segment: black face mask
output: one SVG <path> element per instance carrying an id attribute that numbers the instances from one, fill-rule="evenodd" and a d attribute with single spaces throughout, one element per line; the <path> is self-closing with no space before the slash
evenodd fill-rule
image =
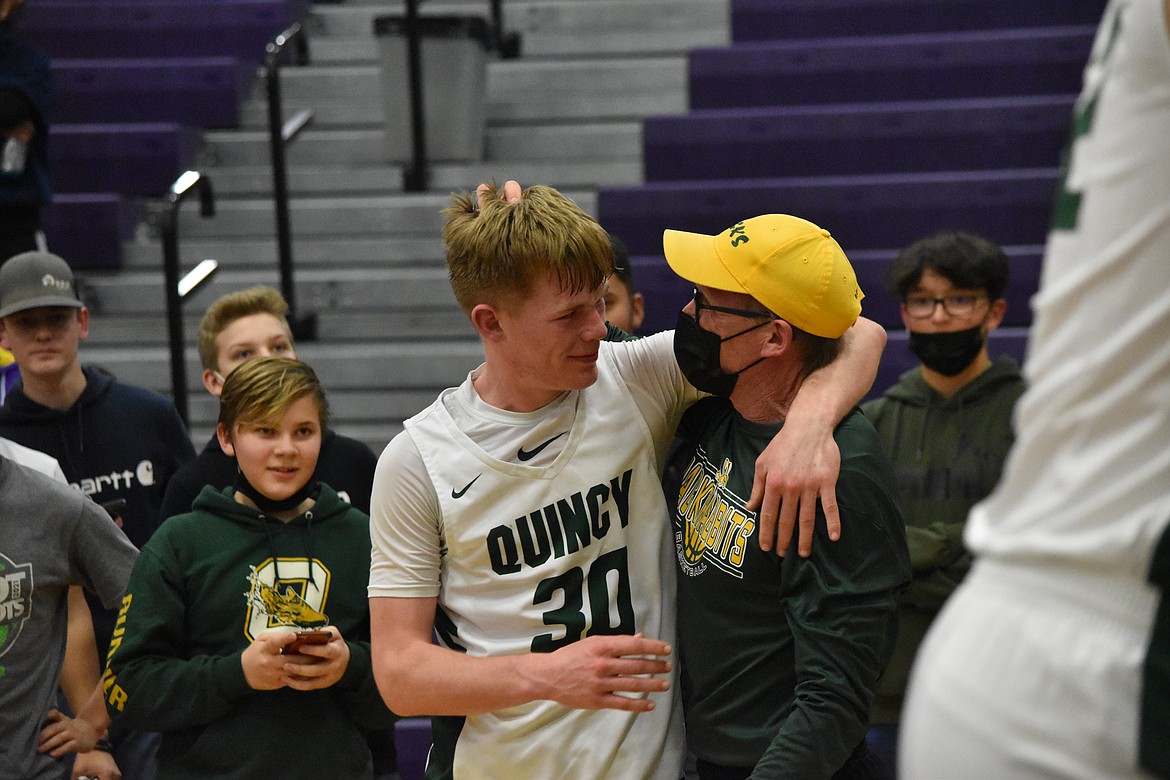
<path id="1" fill-rule="evenodd" d="M 910 331 L 908 345 L 912 353 L 916 355 L 925 367 L 947 377 L 956 376 L 972 363 L 983 347 L 985 339 L 980 326 L 955 332 L 939 333 L 923 333 Z"/>
<path id="2" fill-rule="evenodd" d="M 261 511 L 266 513 L 285 512 L 295 508 L 308 498 L 312 497 L 317 491 L 319 483 L 311 478 L 307 481 L 305 485 L 289 497 L 281 500 L 274 500 L 262 494 L 249 482 L 237 465 L 237 471 L 234 489 L 248 497 Z"/>
<path id="3" fill-rule="evenodd" d="M 677 319 L 674 337 L 674 352 L 680 368 L 687 380 L 698 390 L 725 398 L 730 396 L 740 374 L 762 361 L 763 356 L 737 372 L 730 374 L 723 371 L 720 364 L 721 343 L 771 323 L 770 319 L 722 339 L 715 333 L 702 329 L 694 317 L 680 311 Z"/>

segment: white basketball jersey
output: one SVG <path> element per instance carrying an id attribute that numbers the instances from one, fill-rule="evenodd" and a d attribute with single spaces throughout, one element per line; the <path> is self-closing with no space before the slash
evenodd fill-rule
<path id="1" fill-rule="evenodd" d="M 1024 559 L 1090 571 L 1099 566 L 1132 573 L 1134 580 L 1144 583 L 1151 551 L 1170 518 L 1170 48 L 1161 2 L 1116 0 L 1106 9 L 1078 103 L 1073 145 L 1046 252 L 1040 293 L 1033 299 L 1034 319 L 1025 371 L 1030 387 L 1016 407 L 1017 439 L 998 489 L 973 511 L 964 540 L 978 555 L 1003 560 Z"/>
<path id="2" fill-rule="evenodd" d="M 443 543 L 437 627 L 442 643 L 475 656 L 546 652 L 594 634 L 640 633 L 675 644 L 675 580 L 671 566 L 667 519 L 651 432 L 617 370 L 611 350 L 602 345 L 598 382 L 577 394 L 577 411 L 562 452 L 548 465 L 540 467 L 495 460 L 457 428 L 441 397 L 405 424 L 438 495 Z M 649 713 L 574 710 L 545 700 L 488 714 L 467 716 L 454 751 L 455 778 L 571 777 L 576 778 L 655 778 L 677 780 L 682 774 L 682 730 L 676 678 L 669 694 L 654 694 L 657 707 Z"/>

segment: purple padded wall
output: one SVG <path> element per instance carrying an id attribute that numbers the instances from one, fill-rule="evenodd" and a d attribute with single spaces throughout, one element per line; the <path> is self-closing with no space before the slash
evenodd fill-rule
<path id="1" fill-rule="evenodd" d="M 695 50 L 690 57 L 690 101 L 693 109 L 708 108 L 784 105 L 1076 93 L 1095 31 L 1092 25 L 1050 28 L 749 43 L 726 48 Z"/>
<path id="2" fill-rule="evenodd" d="M 1075 95 L 748 108 L 709 109 L 678 116 L 648 118 L 644 125 L 644 159 L 646 180 L 749 178 L 1057 166 L 1067 138 Z"/>
<path id="3" fill-rule="evenodd" d="M 969 230 L 989 237 L 1002 245 L 1044 243 L 1058 177 L 1057 169 L 1026 169 L 1022 170 L 891 174 L 856 176 L 670 182 L 651 182 L 641 187 L 603 189 L 598 201 L 599 223 L 625 241 L 632 255 L 661 253 L 661 230 L 669 228 L 716 234 L 747 217 L 771 212 L 796 214 L 828 228 L 844 247 L 862 249 L 896 249 L 939 229 Z"/>
<path id="4" fill-rule="evenodd" d="M 177 122 L 205 128 L 225 128 L 238 126 L 242 101 L 247 97 L 255 67 L 230 57 L 187 58 L 54 60 L 51 67 L 58 84 L 59 98 L 56 121 L 70 123 L 119 122 Z"/>
<path id="5" fill-rule="evenodd" d="M 732 0 L 732 36 L 734 41 L 749 41 L 838 36 L 871 35 L 1045 26 L 1061 24 L 1097 24 L 1103 11 L 1105 0 L 1060 0 L 1053 2 L 1018 0 Z"/>
<path id="6" fill-rule="evenodd" d="M 138 201 L 128 200 L 114 193 L 58 194 L 42 213 L 42 222 L 49 249 L 64 258 L 72 267 L 82 269 L 119 268 L 122 261 L 122 242 L 132 238 L 138 221 L 140 208 Z"/>
<path id="7" fill-rule="evenodd" d="M 86 2 L 75 0 L 37 0 L 30 4 L 20 23 L 22 36 L 54 58 L 229 56 L 254 63 L 263 61 L 266 44 L 292 23 L 304 18 L 308 2 L 283 0 L 149 0 Z"/>
<path id="8" fill-rule="evenodd" d="M 123 195 L 158 196 L 165 192 L 178 176 L 194 162 L 201 135 L 195 128 L 173 123 L 118 124 L 57 125 L 52 130 L 52 150 L 50 166 L 55 191 L 59 193 L 80 192 L 115 192 Z"/>

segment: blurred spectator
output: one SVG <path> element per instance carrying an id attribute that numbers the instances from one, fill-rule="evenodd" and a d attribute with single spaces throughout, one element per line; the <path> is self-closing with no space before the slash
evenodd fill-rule
<path id="1" fill-rule="evenodd" d="M 614 255 L 614 272 L 609 278 L 605 296 L 606 318 L 609 323 L 631 334 L 636 334 L 644 319 L 644 296 L 636 287 L 628 249 L 621 239 L 611 234 L 610 238 Z"/>
<path id="2" fill-rule="evenodd" d="M 914 577 L 899 606 L 899 637 L 875 700 L 874 723 L 897 723 L 911 663 L 929 624 L 970 567 L 971 557 L 961 539 L 969 508 L 990 493 L 999 479 L 1005 457 L 1013 442 L 1012 411 L 1025 386 L 1014 359 L 1007 356 L 990 359 L 986 337 L 1003 322 L 1007 304 L 1002 296 L 1009 280 L 1009 260 L 999 245 L 970 233 L 941 232 L 909 245 L 893 260 L 888 273 L 888 289 L 901 300 L 902 320 L 909 334 L 909 345 L 922 364 L 906 372 L 883 396 L 863 405 L 895 467 Z"/>
<path id="3" fill-rule="evenodd" d="M 15 24 L 24 7 L 24 0 L 0 0 L 0 261 L 24 251 L 46 248 L 40 220 L 41 209 L 51 198 L 47 156 L 49 116 L 56 97 L 53 79 L 47 58 L 43 54 L 20 41 L 15 31 Z"/>

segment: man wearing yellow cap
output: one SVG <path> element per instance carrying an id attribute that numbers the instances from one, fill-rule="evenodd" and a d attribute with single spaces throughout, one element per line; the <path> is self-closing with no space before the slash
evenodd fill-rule
<path id="1" fill-rule="evenodd" d="M 678 433 L 687 443 L 682 461 L 685 465 L 672 520 L 678 577 L 678 626 L 687 735 L 702 780 L 778 777 L 853 779 L 893 776 L 865 744 L 869 707 L 896 633 L 896 602 L 911 576 L 902 517 L 895 500 L 896 481 L 873 427 L 856 408 L 834 430 L 842 461 L 836 489 L 842 529 L 840 540 L 831 545 L 818 516 L 812 557 L 775 557 L 759 549 L 757 514 L 747 509 L 755 460 L 781 427 L 806 376 L 837 358 L 841 337 L 860 315 L 862 294 L 849 261 L 829 232 L 793 216 L 771 214 L 748 219 L 716 236 L 665 230 L 664 251 L 673 271 L 696 285 L 695 299 L 680 312 L 674 343 L 679 365 L 691 384 L 714 395 L 697 403 L 683 416 Z"/>

